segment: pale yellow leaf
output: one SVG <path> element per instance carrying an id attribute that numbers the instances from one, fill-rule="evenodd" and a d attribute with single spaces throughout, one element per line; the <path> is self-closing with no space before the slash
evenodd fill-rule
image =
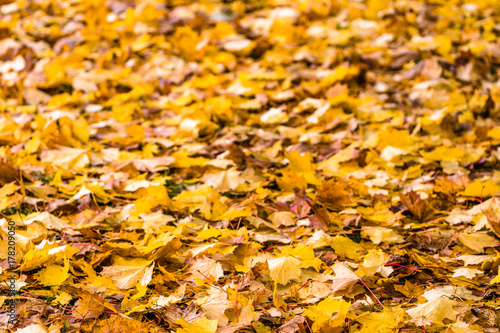
<path id="1" fill-rule="evenodd" d="M 300 281 L 301 271 L 299 267 L 302 261 L 289 255 L 274 259 L 268 259 L 268 263 L 270 271 L 270 275 L 273 280 L 285 286 L 289 281 L 294 280 Z"/>
<path id="2" fill-rule="evenodd" d="M 427 302 L 417 306 L 417 307 L 407 310 L 408 315 L 415 319 L 416 318 L 423 317 L 437 323 L 443 324 L 443 319 L 449 319 L 455 321 L 458 312 L 454 310 L 453 306 L 457 303 L 445 296 L 441 296 Z"/>

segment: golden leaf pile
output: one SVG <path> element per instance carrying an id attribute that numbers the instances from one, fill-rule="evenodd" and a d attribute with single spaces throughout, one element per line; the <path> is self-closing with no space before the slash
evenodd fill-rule
<path id="1" fill-rule="evenodd" d="M 260 0 L 248 1 L 120 0 L 25 1 L 0 0 L 0 283 L 0 329 L 4 332 L 198 332 L 314 333 L 319 332 L 499 332 L 500 322 L 500 197 L 500 23 L 500 4 L 497 0 L 465 1 L 451 0 Z M 8 280 L 15 274 L 17 323 L 7 324 Z M 16 265 L 9 267 L 8 221 L 16 222 Z"/>

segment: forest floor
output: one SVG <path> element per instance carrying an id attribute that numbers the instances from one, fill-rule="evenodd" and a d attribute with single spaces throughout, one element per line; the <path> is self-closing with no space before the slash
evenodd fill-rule
<path id="1" fill-rule="evenodd" d="M 464 1 L 319 0 L 201 1 L 112 0 L 20 1 L 0 0 L 0 260 L 0 332 L 39 333 L 89 332 L 264 333 L 416 332 L 493 333 L 500 327 L 500 197 L 500 78 L 500 4 L 499 0 Z"/>

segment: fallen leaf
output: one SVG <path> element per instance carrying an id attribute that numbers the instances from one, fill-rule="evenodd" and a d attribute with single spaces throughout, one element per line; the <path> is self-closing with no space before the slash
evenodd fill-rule
<path id="1" fill-rule="evenodd" d="M 207 258 L 203 258 L 201 259 L 197 259 L 191 266 L 189 270 L 189 275 L 190 273 L 189 279 L 193 281 L 197 278 L 202 279 L 213 279 L 213 281 L 217 281 L 220 278 L 224 276 L 224 272 L 221 264 L 214 260 Z"/>
<path id="2" fill-rule="evenodd" d="M 122 289 L 129 289 L 133 287 L 138 283 L 145 286 L 151 281 L 154 265 L 152 262 L 144 259 L 127 259 L 116 256 L 113 259 L 113 265 L 103 268 L 101 275 L 114 281 L 117 288 Z"/>
<path id="3" fill-rule="evenodd" d="M 352 304 L 341 299 L 336 299 L 329 297 L 320 302 L 314 306 L 310 306 L 304 311 L 304 315 L 313 321 L 312 329 L 314 333 L 331 328 L 343 326 L 350 306 Z"/>
<path id="4" fill-rule="evenodd" d="M 386 333 L 393 332 L 398 328 L 400 323 L 404 321 L 406 316 L 404 310 L 396 308 L 392 309 L 384 308 L 381 312 L 375 313 L 364 313 L 355 320 L 361 324 L 362 324 L 362 328 L 358 331 L 363 333 L 374 332 Z"/>
<path id="5" fill-rule="evenodd" d="M 332 268 L 335 273 L 335 277 L 333 277 L 332 282 L 332 293 L 336 293 L 338 291 L 351 290 L 352 288 L 360 279 L 349 267 L 346 263 L 342 263 L 338 262 Z"/>
<path id="6" fill-rule="evenodd" d="M 292 280 L 296 280 L 300 281 L 301 271 L 299 267 L 301 261 L 291 256 L 286 255 L 282 257 L 274 259 L 268 259 L 267 261 L 269 266 L 270 274 L 271 278 L 278 283 L 285 285 Z"/>
<path id="7" fill-rule="evenodd" d="M 447 319 L 455 321 L 458 314 L 458 312 L 454 310 L 454 307 L 457 303 L 451 300 L 447 296 L 441 295 L 436 295 L 433 297 L 429 297 L 427 302 L 419 305 L 413 308 L 406 311 L 413 319 L 423 317 L 437 323 L 443 324 L 443 320 Z"/>
<path id="8" fill-rule="evenodd" d="M 484 211 L 483 212 L 486 217 L 487 218 L 490 229 L 491 230 L 500 238 L 500 221 L 498 217 L 493 209 L 489 208 L 488 210 Z"/>
<path id="9" fill-rule="evenodd" d="M 453 273 L 452 277 L 460 277 L 462 276 L 468 279 L 471 279 L 475 277 L 477 275 L 482 274 L 485 272 L 476 269 L 463 267 L 464 268 L 459 268 L 454 270 L 454 275 Z"/>
<path id="10" fill-rule="evenodd" d="M 176 330 L 176 333 L 215 333 L 217 329 L 217 320 L 209 320 L 205 318 L 199 319 L 191 323 L 187 322 L 185 319 L 181 318 L 174 322 L 182 327 Z"/>
<path id="11" fill-rule="evenodd" d="M 374 244 L 380 244 L 381 242 L 392 243 L 401 243 L 404 241 L 403 237 L 398 234 L 391 229 L 386 228 L 382 227 L 363 227 L 362 233 L 365 237 L 369 237 Z"/>
<path id="12" fill-rule="evenodd" d="M 484 233 L 469 233 L 467 234 L 463 233 L 458 236 L 458 238 L 464 245 L 473 250 L 477 252 L 482 253 L 486 247 L 495 247 L 500 245 L 500 241 Z"/>

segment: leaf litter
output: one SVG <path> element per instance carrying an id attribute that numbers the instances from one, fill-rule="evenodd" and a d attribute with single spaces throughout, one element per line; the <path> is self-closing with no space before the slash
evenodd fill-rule
<path id="1" fill-rule="evenodd" d="M 0 1 L 0 110 L 0 177 L 1 305 L 7 305 L 8 279 L 15 274 L 17 324 L 8 324 L 7 306 L 0 311 L 0 328 L 7 332 L 287 332 L 498 332 L 500 325 L 499 223 L 500 159 L 499 11 L 499 2 L 349 0 L 162 1 Z M 8 221 L 16 222 L 16 266 L 9 269 Z"/>

